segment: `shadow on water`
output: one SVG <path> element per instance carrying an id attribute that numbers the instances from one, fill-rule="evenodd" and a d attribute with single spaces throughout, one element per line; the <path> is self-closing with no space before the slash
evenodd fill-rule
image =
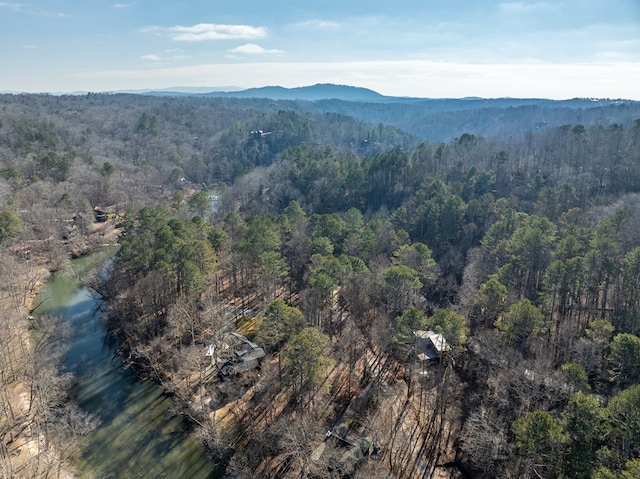
<path id="1" fill-rule="evenodd" d="M 84 410 L 100 418 L 100 426 L 80 441 L 79 451 L 73 462 L 81 478 L 114 477 L 125 479 L 160 478 L 214 478 L 213 467 L 204 448 L 193 435 L 186 432 L 184 418 L 171 414 L 171 402 L 158 385 L 150 381 L 138 381 L 130 370 L 124 369 L 120 357 L 114 357 L 113 342 L 107 338 L 107 329 L 100 315 L 98 298 L 79 283 L 75 274 L 54 274 L 42 295 L 49 298 L 40 308 L 38 313 L 61 316 L 71 327 L 72 333 L 63 367 L 77 376 L 71 395 Z"/>

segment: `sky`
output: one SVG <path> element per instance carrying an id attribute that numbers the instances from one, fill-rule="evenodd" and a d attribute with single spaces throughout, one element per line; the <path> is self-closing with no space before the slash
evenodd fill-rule
<path id="1" fill-rule="evenodd" d="M 368 88 L 384 95 L 429 98 L 496 97 L 545 98 L 619 98 L 640 100 L 640 0 L 549 0 L 545 1 L 451 0 L 356 0 L 238 1 L 204 0 L 188 1 L 144 0 L 115 2 L 98 0 L 0 1 L 0 91 L 49 92 L 109 91 L 195 87 L 228 90 L 267 86 L 300 87 L 324 82 Z"/>

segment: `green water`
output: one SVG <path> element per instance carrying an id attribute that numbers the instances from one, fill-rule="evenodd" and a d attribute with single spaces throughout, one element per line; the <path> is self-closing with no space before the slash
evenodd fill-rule
<path id="1" fill-rule="evenodd" d="M 113 344 L 108 339 L 106 327 L 98 310 L 99 299 L 78 280 L 78 271 L 105 262 L 107 257 L 93 256 L 72 262 L 72 269 L 55 273 L 39 297 L 45 302 L 35 312 L 59 315 L 71 325 L 73 334 L 64 363 L 64 368 L 75 373 L 77 381 L 71 392 L 73 399 L 86 411 L 100 418 L 101 424 L 96 430 L 81 439 L 78 451 L 72 461 L 80 478 L 120 479 L 149 478 L 213 478 L 213 468 L 205 450 L 193 435 L 185 432 L 183 419 L 170 413 L 171 402 L 158 385 L 149 381 L 137 381 L 132 372 L 123 368 L 123 363 L 114 353 Z"/>

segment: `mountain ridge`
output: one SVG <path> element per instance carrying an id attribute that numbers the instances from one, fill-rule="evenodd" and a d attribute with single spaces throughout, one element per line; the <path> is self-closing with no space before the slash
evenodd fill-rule
<path id="1" fill-rule="evenodd" d="M 431 108 L 446 104 L 445 110 L 472 109 L 480 107 L 514 107 L 528 105 L 560 105 L 572 108 L 588 108 L 614 104 L 636 104 L 637 100 L 602 98 L 575 98 L 558 99 L 527 97 L 479 97 L 475 96 L 457 97 L 421 97 L 384 95 L 369 88 L 333 83 L 318 83 L 311 85 L 290 88 L 274 85 L 243 89 L 236 86 L 200 87 L 178 86 L 153 89 L 129 89 L 97 92 L 89 91 L 57 92 L 42 92 L 38 94 L 48 94 L 56 96 L 67 95 L 75 96 L 93 93 L 146 95 L 150 96 L 224 98 L 251 99 L 268 99 L 276 101 L 304 101 L 308 102 L 339 101 L 362 103 L 428 104 Z M 14 91 L 0 91 L 0 94 L 23 94 L 26 92 Z"/>
<path id="2" fill-rule="evenodd" d="M 275 100 L 311 101 L 328 100 L 337 100 L 363 102 L 379 102 L 395 98 L 385 96 L 367 88 L 327 83 L 319 83 L 314 85 L 289 88 L 275 85 L 238 90 L 222 91 L 213 88 L 208 92 L 198 92 L 172 91 L 168 89 L 148 91 L 144 94 L 159 95 L 198 95 L 208 97 L 249 98 L 265 98 Z"/>
<path id="3" fill-rule="evenodd" d="M 427 102 L 447 102 L 451 101 L 475 103 L 488 102 L 512 105 L 517 105 L 546 102 L 555 104 L 566 103 L 579 103 L 581 107 L 598 106 L 605 104 L 636 102 L 628 99 L 592 98 L 578 98 L 557 99 L 528 97 L 502 97 L 488 98 L 473 96 L 454 98 L 395 96 L 384 95 L 368 88 L 347 85 L 328 83 L 317 83 L 317 84 L 290 88 L 274 85 L 244 89 L 236 87 L 177 87 L 154 90 L 137 90 L 133 93 L 162 96 L 188 96 L 192 95 L 208 97 L 249 98 L 264 98 L 274 100 L 308 101 L 337 100 L 367 103 L 404 103 Z"/>

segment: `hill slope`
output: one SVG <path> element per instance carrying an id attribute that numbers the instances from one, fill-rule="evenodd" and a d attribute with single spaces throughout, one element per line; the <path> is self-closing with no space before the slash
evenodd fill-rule
<path id="1" fill-rule="evenodd" d="M 318 84 L 311 86 L 288 88 L 273 86 L 236 91 L 214 91 L 198 94 L 182 92 L 156 91 L 146 93 L 155 96 L 193 96 L 209 98 L 285 101 L 295 104 L 302 110 L 325 113 L 337 113 L 376 125 L 381 123 L 392 126 L 428 141 L 449 141 L 465 133 L 488 137 L 520 135 L 531 131 L 579 122 L 587 126 L 612 123 L 612 119 L 626 126 L 630 126 L 635 118 L 640 117 L 640 102 L 624 100 L 577 98 L 564 100 L 525 98 L 497 98 L 493 99 L 475 98 L 451 99 L 414 98 L 385 96 L 369 89 L 350 86 L 329 84 Z M 282 110 L 282 105 L 277 104 L 272 106 Z"/>

